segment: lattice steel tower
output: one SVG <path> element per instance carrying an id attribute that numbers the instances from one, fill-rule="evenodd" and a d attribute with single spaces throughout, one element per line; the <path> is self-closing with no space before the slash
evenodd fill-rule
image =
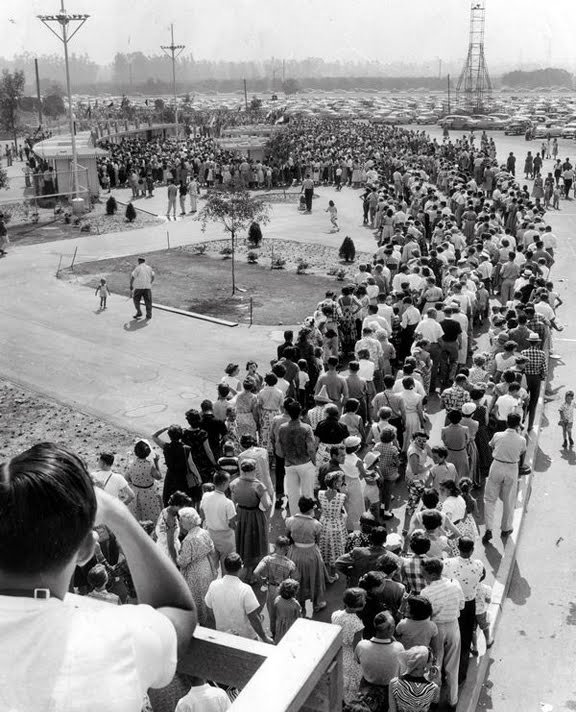
<path id="1" fill-rule="evenodd" d="M 459 101 L 477 113 L 483 110 L 485 96 L 493 91 L 486 63 L 484 50 L 485 14 L 485 0 L 472 0 L 471 6 L 469 46 L 467 57 L 457 85 L 457 93 Z"/>

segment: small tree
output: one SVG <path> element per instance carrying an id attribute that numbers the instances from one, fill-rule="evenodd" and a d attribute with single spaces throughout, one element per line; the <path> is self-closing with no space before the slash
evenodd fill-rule
<path id="1" fill-rule="evenodd" d="M 125 216 L 128 222 L 133 222 L 136 218 L 136 211 L 132 203 L 130 202 L 129 202 L 126 207 Z"/>
<path id="2" fill-rule="evenodd" d="M 19 103 L 24 95 L 25 77 L 23 71 L 14 71 L 12 73 L 5 69 L 2 73 L 2 78 L 0 82 L 0 128 L 12 135 L 16 147 L 17 145 L 17 137 L 20 130 L 19 109 Z"/>
<path id="3" fill-rule="evenodd" d="M 196 219 L 202 223 L 202 232 L 206 229 L 208 223 L 221 223 L 231 236 L 232 296 L 236 292 L 235 274 L 235 242 L 237 234 L 248 229 L 252 222 L 256 221 L 261 224 L 269 223 L 269 206 L 260 199 L 254 197 L 246 190 L 240 188 L 209 193 L 204 206 L 200 211 Z"/>

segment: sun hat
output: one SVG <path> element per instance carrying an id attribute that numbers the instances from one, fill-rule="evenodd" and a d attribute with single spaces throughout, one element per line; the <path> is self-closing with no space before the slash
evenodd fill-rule
<path id="1" fill-rule="evenodd" d="M 318 403 L 323 403 L 327 404 L 332 402 L 328 394 L 327 389 L 325 385 L 323 385 L 318 393 L 314 396 L 314 400 Z"/>
<path id="2" fill-rule="evenodd" d="M 344 442 L 344 446 L 347 448 L 357 447 L 361 444 L 362 440 L 359 436 L 352 435 L 345 438 Z"/>
<path id="3" fill-rule="evenodd" d="M 464 403 L 462 406 L 462 411 L 463 415 L 468 416 L 475 412 L 477 406 L 473 403 Z"/>

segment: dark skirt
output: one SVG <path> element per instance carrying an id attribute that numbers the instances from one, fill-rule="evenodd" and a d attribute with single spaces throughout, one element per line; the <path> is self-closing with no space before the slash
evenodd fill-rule
<path id="1" fill-rule="evenodd" d="M 323 602 L 325 597 L 327 571 L 318 546 L 308 547 L 302 547 L 292 546 L 290 550 L 289 557 L 296 565 L 296 571 L 294 577 L 300 583 L 299 600 L 303 604 L 306 600 L 310 600 L 315 604 Z"/>
<path id="2" fill-rule="evenodd" d="M 236 543 L 237 552 L 241 557 L 246 567 L 253 569 L 268 552 L 267 522 L 265 513 L 258 508 L 253 509 L 249 509 L 237 506 Z"/>

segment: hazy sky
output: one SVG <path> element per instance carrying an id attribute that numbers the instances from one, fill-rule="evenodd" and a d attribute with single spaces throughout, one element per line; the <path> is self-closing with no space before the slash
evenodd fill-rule
<path id="1" fill-rule="evenodd" d="M 467 48 L 470 1 L 459 0 L 201 0 L 66 0 L 69 12 L 90 13 L 91 18 L 73 41 L 72 51 L 87 53 L 99 63 L 108 63 L 117 51 L 159 52 L 159 44 L 169 44 L 169 23 L 175 22 L 175 43 L 181 43 L 199 59 L 217 59 L 300 58 L 318 56 L 328 59 L 376 59 L 386 62 L 401 61 L 421 63 L 439 57 L 445 61 L 462 60 Z M 489 66 L 522 62 L 574 64 L 573 36 L 576 17 L 576 4 L 570 0 L 487 0 L 486 53 Z M 23 50 L 41 53 L 61 52 L 61 46 L 36 18 L 36 14 L 56 12 L 60 0 L 4 0 L 0 30 L 0 54 L 7 57 Z"/>

